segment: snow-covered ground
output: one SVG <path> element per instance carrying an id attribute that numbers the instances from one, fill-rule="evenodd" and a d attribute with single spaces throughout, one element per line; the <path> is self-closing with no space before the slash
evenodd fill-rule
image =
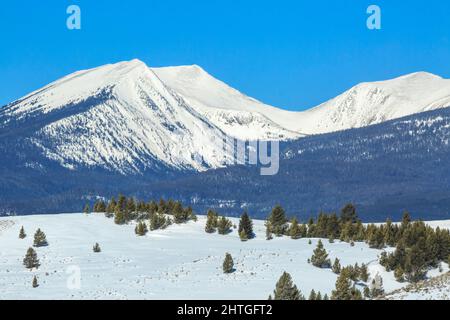
<path id="1" fill-rule="evenodd" d="M 118 226 L 101 214 L 62 214 L 58 215 L 43 215 L 0 218 L 0 299 L 267 299 L 283 271 L 289 272 L 300 289 L 307 296 L 312 289 L 329 294 L 334 287 L 337 276 L 328 269 L 318 269 L 307 263 L 318 240 L 314 239 L 308 245 L 308 239 L 294 240 L 287 237 L 265 240 L 264 221 L 254 221 L 256 238 L 247 242 L 240 242 L 236 229 L 228 235 L 208 234 L 204 231 L 205 217 L 199 217 L 199 221 L 181 225 L 172 225 L 168 229 L 149 232 L 145 237 L 136 237 L 133 225 Z M 354 247 L 338 241 L 331 243 L 324 239 L 324 244 L 332 260 L 337 256 L 343 265 L 367 263 L 372 277 L 378 272 L 383 276 L 385 290 L 389 292 L 407 286 L 395 281 L 392 273 L 386 273 L 376 260 L 381 251 L 368 248 L 364 243 L 356 243 Z M 46 233 L 49 246 L 36 249 L 41 265 L 38 270 L 28 271 L 21 263 L 28 248 L 32 245 L 33 235 L 38 227 Z M 231 274 L 222 274 L 222 264 L 226 251 L 233 256 L 236 271 Z M 97 242 L 101 245 L 102 253 L 94 253 L 91 247 Z M 39 288 L 32 289 L 31 284 L 34 275 L 38 276 Z M 22 240 L 17 237 L 22 225 L 28 236 Z M 79 269 L 81 277 L 80 288 L 76 288 L 76 274 Z M 434 222 L 433 225 L 450 226 L 448 222 Z M 442 272 L 448 272 L 448 266 L 444 263 Z M 437 276 L 440 272 L 433 270 L 430 275 Z M 239 220 L 231 219 L 237 224 Z"/>

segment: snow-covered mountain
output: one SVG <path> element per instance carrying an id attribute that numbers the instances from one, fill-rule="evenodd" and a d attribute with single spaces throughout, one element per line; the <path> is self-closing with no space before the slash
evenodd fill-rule
<path id="1" fill-rule="evenodd" d="M 450 80 L 425 72 L 418 72 L 387 81 L 360 84 L 331 100 L 303 113 L 299 118 L 299 126 L 291 129 L 312 134 L 333 132 L 353 128 L 363 127 L 414 114 L 450 106 Z"/>
<path id="2" fill-rule="evenodd" d="M 0 109 L 0 137 L 20 138 L 38 149 L 45 158 L 55 160 L 64 167 L 71 169 L 82 167 L 96 167 L 123 174 L 141 172 L 163 166 L 178 169 L 191 169 L 200 171 L 224 166 L 233 157 L 233 150 L 223 147 L 224 135 L 243 140 L 285 140 L 298 138 L 306 134 L 316 134 L 369 125 L 411 114 L 433 109 L 450 106 L 450 81 L 427 73 L 417 73 L 389 81 L 361 84 L 325 104 L 304 112 L 290 112 L 266 105 L 245 95 L 214 78 L 198 66 L 188 66 L 161 68 L 150 68 L 138 59 L 73 73 Z"/>

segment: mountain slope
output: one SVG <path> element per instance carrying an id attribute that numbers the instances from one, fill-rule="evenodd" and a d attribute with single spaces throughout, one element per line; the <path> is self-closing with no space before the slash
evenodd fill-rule
<path id="1" fill-rule="evenodd" d="M 446 109 L 437 110 L 436 117 L 443 117 L 444 122 L 434 121 L 429 128 L 395 122 L 347 132 L 335 132 L 343 129 L 363 127 L 414 113 L 413 119 L 421 122 L 429 116 L 416 113 L 450 106 L 450 81 L 427 73 L 418 73 L 383 82 L 361 84 L 319 107 L 303 112 L 288 112 L 266 105 L 239 92 L 213 77 L 197 66 L 150 68 L 138 59 L 77 72 L 54 82 L 0 109 L 0 207 L 0 212 L 35 213 L 79 210 L 80 202 L 98 196 L 109 197 L 120 192 L 151 197 L 163 195 L 185 198 L 202 210 L 209 205 L 234 211 L 247 205 L 260 215 L 265 214 L 274 201 L 286 201 L 290 209 L 301 215 L 309 215 L 321 205 L 326 209 L 334 209 L 349 200 L 359 201 L 368 214 L 375 211 L 386 212 L 386 204 L 371 201 L 373 191 L 390 197 L 395 210 L 400 210 L 407 201 L 414 203 L 423 200 L 418 213 L 441 216 L 447 212 L 449 197 L 443 190 L 447 190 L 446 171 L 441 168 L 441 159 L 447 159 L 448 147 L 443 138 L 433 135 L 433 130 L 447 134 L 445 125 L 448 115 Z M 288 140 L 284 146 L 300 146 L 303 157 L 283 160 L 281 174 L 276 177 L 260 178 L 258 168 L 235 168 L 213 171 L 197 176 L 198 172 L 235 165 L 233 150 L 223 143 L 225 136 L 243 140 Z M 346 190 L 346 183 L 353 183 L 346 174 L 361 175 L 356 182 L 360 187 L 356 193 Z M 391 163 L 363 162 L 373 156 L 381 157 L 390 149 Z M 375 174 L 384 169 L 383 164 L 396 174 L 385 177 L 388 185 L 382 184 Z M 416 181 L 413 175 L 416 171 L 429 173 Z M 406 181 L 420 184 L 416 191 L 412 191 Z M 334 133 L 322 136 L 304 136 L 328 132 Z M 409 167 L 401 168 L 399 161 L 406 161 Z M 293 192 L 285 189 L 284 184 L 295 187 Z M 428 213 L 425 207 L 429 204 L 434 206 Z M 301 198 L 303 208 L 294 202 Z M 355 159 L 357 165 L 353 168 L 350 159 Z M 399 156 L 402 150 L 406 154 L 404 159 Z M 430 151 L 432 144 L 439 147 Z M 409 164 L 409 158 L 418 160 Z M 426 161 L 421 165 L 422 154 Z"/>
<path id="2" fill-rule="evenodd" d="M 302 137 L 306 134 L 324 133 L 365 126 L 411 114 L 448 106 L 450 102 L 450 81 L 430 74 L 419 73 L 384 82 L 361 84 L 338 97 L 314 109 L 303 112 L 289 112 L 266 105 L 243 94 L 214 78 L 198 66 L 190 66 L 159 68 L 149 68 L 138 59 L 73 73 L 0 109 L 0 137 L 21 139 L 39 150 L 43 157 L 58 162 L 61 166 L 73 170 L 84 168 L 98 168 L 122 174 L 142 173 L 164 167 L 180 170 L 202 171 L 226 166 L 233 163 L 233 150 L 223 145 L 224 137 L 230 137 L 241 140 L 288 140 Z"/>
<path id="3" fill-rule="evenodd" d="M 153 198 L 166 197 L 173 197 L 192 204 L 200 213 L 212 207 L 228 215 L 238 215 L 246 208 L 254 217 L 265 218 L 273 206 L 280 203 L 289 214 L 305 219 L 315 215 L 321 210 L 329 212 L 339 210 L 347 202 L 355 203 L 361 216 L 367 221 L 376 221 L 385 220 L 388 216 L 399 220 L 404 210 L 410 211 L 416 218 L 427 219 L 448 219 L 450 215 L 450 166 L 450 108 L 427 112 L 367 127 L 308 137 L 284 143 L 280 147 L 282 157 L 280 161 L 278 174 L 273 176 L 261 176 L 259 166 L 239 166 L 215 170 L 156 183 L 151 189 L 147 189 L 147 195 Z"/>
<path id="4" fill-rule="evenodd" d="M 270 139 L 281 140 L 303 136 L 294 130 L 297 126 L 298 112 L 291 112 L 267 105 L 245 95 L 213 77 L 197 65 L 189 66 L 156 68 L 152 69 L 166 84 L 180 95 L 199 112 L 229 135 L 244 140 Z"/>
<path id="5" fill-rule="evenodd" d="M 433 110 L 450 106 L 450 80 L 425 72 L 419 72 L 386 81 L 359 84 L 335 98 L 317 107 L 305 112 L 299 120 L 300 125 L 292 129 L 308 133 L 324 133 L 366 126 L 422 112 Z"/>
<path id="6" fill-rule="evenodd" d="M 220 143 L 223 133 L 184 102 L 182 98 L 165 86 L 153 72 L 143 62 L 135 61 L 110 65 L 95 69 L 76 73 L 53 83 L 46 87 L 2 109 L 0 115 L 0 134 L 4 137 L 22 137 L 40 149 L 45 158 L 57 160 L 62 166 L 72 169 L 83 167 L 99 167 L 124 174 L 144 171 L 150 168 L 157 162 L 179 169 L 203 170 L 207 168 L 221 166 L 224 158 L 229 156 Z"/>

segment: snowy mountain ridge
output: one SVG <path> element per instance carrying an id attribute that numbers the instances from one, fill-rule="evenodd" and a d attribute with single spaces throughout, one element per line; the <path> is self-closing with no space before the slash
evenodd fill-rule
<path id="1" fill-rule="evenodd" d="M 79 167 L 97 167 L 124 174 L 141 172 L 163 166 L 184 170 L 202 171 L 212 168 L 225 167 L 233 156 L 233 150 L 223 147 L 223 138 L 227 136 L 242 140 L 286 140 L 299 138 L 305 135 L 324 133 L 366 126 L 424 111 L 450 106 L 450 81 L 427 73 L 418 73 L 383 82 L 364 83 L 317 107 L 303 112 L 286 111 L 267 105 L 245 95 L 214 78 L 198 66 L 150 68 L 137 59 L 73 73 L 0 109 L 0 137 L 20 137 L 37 147 L 45 158 L 54 160 L 64 167 L 75 170 Z"/>

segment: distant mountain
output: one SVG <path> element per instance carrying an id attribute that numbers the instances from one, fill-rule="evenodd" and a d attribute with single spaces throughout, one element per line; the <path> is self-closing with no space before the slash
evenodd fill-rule
<path id="1" fill-rule="evenodd" d="M 450 80 L 425 72 L 418 72 L 387 81 L 364 83 L 357 85 L 339 96 L 304 113 L 300 125 L 292 129 L 308 133 L 317 134 L 362 127 L 418 113 L 450 106 Z"/>
<path id="2" fill-rule="evenodd" d="M 181 170 L 203 171 L 207 169 L 223 167 L 233 155 L 221 146 L 224 135 L 243 140 L 287 140 L 301 137 L 305 134 L 324 133 L 365 126 L 412 114 L 443 107 L 450 105 L 450 81 L 427 73 L 418 73 L 385 82 L 361 84 L 338 97 L 318 107 L 305 112 L 289 112 L 269 106 L 248 97 L 211 76 L 198 66 L 187 66 L 150 69 L 138 59 L 74 73 L 54 82 L 1 109 L 0 114 L 0 137 L 21 137 L 38 149 L 45 158 L 55 160 L 62 166 L 72 170 L 84 167 L 95 167 L 124 174 L 152 171 L 161 166 Z"/>
<path id="3" fill-rule="evenodd" d="M 368 127 L 314 136 L 283 143 L 281 147 L 283 157 L 280 162 L 280 172 L 273 176 L 261 176 L 258 167 L 248 166 L 239 166 L 214 170 L 159 182 L 146 191 L 146 195 L 156 198 L 160 196 L 177 198 L 193 205 L 200 213 L 210 208 L 215 208 L 228 215 L 238 215 L 247 209 L 254 217 L 265 218 L 275 204 L 282 204 L 289 214 L 305 219 L 317 215 L 320 210 L 327 212 L 338 211 L 345 203 L 352 202 L 357 206 L 360 216 L 367 221 L 384 221 L 388 216 L 398 220 L 406 209 L 417 219 L 450 219 L 450 108 L 426 112 Z"/>
<path id="4" fill-rule="evenodd" d="M 187 187 L 186 180 L 218 177 L 229 169 L 215 171 L 231 164 L 234 156 L 232 148 L 223 148 L 224 136 L 240 140 L 285 140 L 286 146 L 326 140 L 322 136 L 313 135 L 362 127 L 429 110 L 439 109 L 450 105 L 450 81 L 427 73 L 417 73 L 384 82 L 360 84 L 325 104 L 304 112 L 290 112 L 269 106 L 247 96 L 216 79 L 198 66 L 150 68 L 138 59 L 73 73 L 0 109 L 0 211 L 19 213 L 68 211 L 77 209 L 81 200 L 120 192 L 157 195 L 155 185 L 161 191 L 176 195 L 179 189 L 184 191 L 179 196 L 203 195 L 203 188 L 209 184 Z M 211 194 L 192 202 L 197 205 L 215 198 L 232 202 L 239 198 L 230 198 L 240 188 L 223 192 L 222 195 L 213 193 L 218 188 L 211 186 Z M 171 191 L 164 187 L 179 178 L 179 185 L 171 186 Z M 242 168 L 230 168 L 230 179 Z M 198 172 L 214 170 L 196 178 Z M 339 133 L 327 137 L 332 140 L 341 136 Z M 380 127 L 378 134 L 388 127 Z M 258 207 L 267 209 L 268 203 Z M 250 176 L 241 179 L 254 179 Z"/>

